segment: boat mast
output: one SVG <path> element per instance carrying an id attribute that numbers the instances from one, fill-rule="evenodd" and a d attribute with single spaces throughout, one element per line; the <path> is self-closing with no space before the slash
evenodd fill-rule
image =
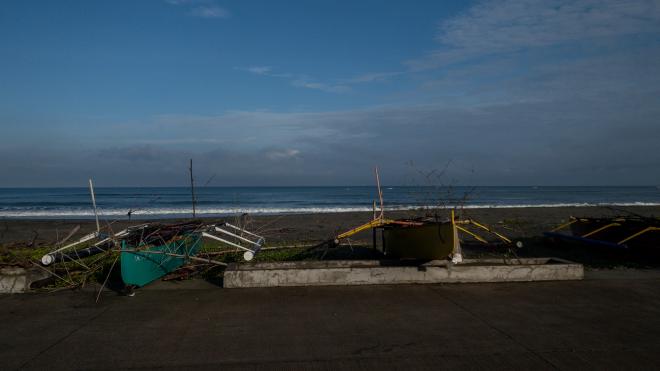
<path id="1" fill-rule="evenodd" d="M 100 231 L 100 227 L 95 198 L 95 196 L 92 179 L 90 177 L 89 181 L 89 185 L 91 196 L 93 207 L 95 218 L 97 229 L 97 233 L 101 232 Z"/>
<path id="2" fill-rule="evenodd" d="M 379 175 L 378 169 L 378 165 L 374 168 L 377 185 L 377 187 L 380 204 L 380 219 L 384 219 L 384 212 L 383 197 L 382 192 Z"/>
<path id="3" fill-rule="evenodd" d="M 191 192 L 192 198 L 192 216 L 194 219 L 196 215 L 195 202 L 196 201 L 195 196 L 194 184 L 192 166 L 192 159 L 190 159 L 190 164 L 189 168 L 190 176 Z"/>

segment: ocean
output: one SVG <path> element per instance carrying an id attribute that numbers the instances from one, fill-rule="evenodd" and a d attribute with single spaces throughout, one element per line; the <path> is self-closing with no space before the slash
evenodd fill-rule
<path id="1" fill-rule="evenodd" d="M 499 187 L 421 187 L 383 186 L 385 210 L 400 210 L 430 207 L 500 208 L 517 207 L 602 206 L 660 205 L 660 188 L 652 186 L 642 187 Z M 372 186 L 335 186 L 331 187 L 201 187 L 196 189 L 196 207 L 198 216 L 223 216 L 241 213 L 260 214 L 313 213 L 362 211 L 372 211 L 372 201 L 378 199 L 377 190 Z M 98 209 L 101 215 L 117 219 L 126 218 L 129 210 L 133 219 L 190 217 L 192 210 L 190 189 L 185 187 L 135 188 L 124 187 L 112 188 L 95 188 Z M 0 217 L 9 218 L 90 218 L 94 216 L 88 188 L 0 188 Z"/>

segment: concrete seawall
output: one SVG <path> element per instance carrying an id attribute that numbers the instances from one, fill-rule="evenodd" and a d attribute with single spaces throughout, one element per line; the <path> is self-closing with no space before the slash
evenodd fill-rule
<path id="1" fill-rule="evenodd" d="M 0 267 L 0 293 L 20 293 L 27 292 L 33 282 L 47 278 L 49 274 L 43 270 L 35 269 L 28 269 L 21 267 L 11 266 Z"/>
<path id="2" fill-rule="evenodd" d="M 509 282 L 534 281 L 581 280 L 584 276 L 583 265 L 556 258 L 535 258 L 533 259 L 466 259 L 462 264 L 453 264 L 447 261 L 432 261 L 424 263 L 384 261 L 369 260 L 365 261 L 322 261 L 245 264 L 231 266 L 224 272 L 224 287 L 231 288 L 297 286 L 353 285 L 403 284 L 446 283 Z"/>

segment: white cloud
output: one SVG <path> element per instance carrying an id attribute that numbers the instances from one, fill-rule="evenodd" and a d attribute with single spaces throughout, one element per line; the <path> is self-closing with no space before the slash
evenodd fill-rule
<path id="1" fill-rule="evenodd" d="M 302 78 L 291 81 L 291 84 L 296 87 L 300 87 L 310 89 L 318 90 L 331 93 L 342 93 L 350 91 L 350 87 L 343 85 L 339 84 L 335 85 L 323 83 L 312 81 Z"/>
<path id="2" fill-rule="evenodd" d="M 193 6 L 194 5 L 214 5 L 214 0 L 163 0 L 168 4 L 176 6 L 187 5 Z"/>
<path id="3" fill-rule="evenodd" d="M 266 157 L 270 159 L 271 160 L 284 160 L 293 158 L 299 155 L 300 151 L 296 149 L 284 149 L 282 150 L 271 150 L 266 152 Z"/>
<path id="4" fill-rule="evenodd" d="M 194 8 L 190 10 L 190 15 L 197 17 L 206 18 L 227 18 L 231 15 L 227 10 L 221 7 L 213 5 L 207 6 L 199 6 Z"/>
<path id="5" fill-rule="evenodd" d="M 269 73 L 272 69 L 272 67 L 268 66 L 250 66 L 252 67 L 241 68 L 243 69 L 254 74 L 260 75 L 264 75 L 269 74 Z"/>
<path id="6" fill-rule="evenodd" d="M 165 0 L 165 2 L 171 5 L 177 6 L 181 6 L 192 7 L 188 12 L 188 14 L 195 17 L 206 18 L 227 18 L 231 15 L 229 11 L 224 8 L 217 6 L 213 0 Z"/>
<path id="7" fill-rule="evenodd" d="M 630 1 L 608 0 L 492 0 L 481 2 L 461 14 L 440 23 L 436 37 L 439 47 L 422 57 L 402 62 L 409 68 L 399 71 L 365 73 L 352 77 L 320 80 L 303 74 L 287 73 L 274 74 L 269 67 L 250 67 L 245 70 L 255 74 L 290 79 L 291 86 L 333 93 L 345 93 L 351 91 L 353 85 L 386 81 L 397 77 L 447 66 L 460 62 L 481 61 L 484 57 L 503 56 L 530 49 L 652 32 L 660 32 L 660 3 L 656 0 L 634 0 Z M 423 87 L 430 87 L 434 82 L 424 82 Z"/>
<path id="8" fill-rule="evenodd" d="M 404 74 L 407 72 L 396 71 L 398 72 L 380 72 L 370 73 L 359 75 L 351 78 L 340 80 L 344 84 L 353 84 L 373 82 L 380 81 L 384 81 L 389 79 L 393 77 L 399 76 Z"/>
<path id="9" fill-rule="evenodd" d="M 350 87 L 343 83 L 321 83 L 302 74 L 284 73 L 274 73 L 271 66 L 250 66 L 248 67 L 236 67 L 236 69 L 242 70 L 257 75 L 279 78 L 290 80 L 290 84 L 295 87 L 317 90 L 332 93 L 342 93 L 350 91 Z"/>
<path id="10" fill-rule="evenodd" d="M 237 68 L 254 74 L 282 78 L 291 79 L 291 85 L 297 87 L 319 90 L 331 93 L 343 93 L 351 90 L 350 85 L 380 81 L 384 81 L 396 76 L 405 74 L 408 72 L 383 72 L 369 73 L 348 78 L 342 79 L 335 79 L 330 82 L 320 82 L 307 76 L 302 74 L 284 73 L 273 73 L 271 66 L 251 66 Z"/>
<path id="11" fill-rule="evenodd" d="M 653 0 L 637 0 L 631 1 L 609 0 L 496 0 L 483 2 L 472 7 L 463 14 L 441 23 L 436 38 L 441 47 L 422 58 L 406 62 L 414 70 L 424 70 L 488 55 L 520 51 L 526 49 L 610 37 L 660 31 L 660 2 Z"/>

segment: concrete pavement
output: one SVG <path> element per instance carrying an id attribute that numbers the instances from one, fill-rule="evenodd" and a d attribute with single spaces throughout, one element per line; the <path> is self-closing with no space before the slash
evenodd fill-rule
<path id="1" fill-rule="evenodd" d="M 91 292 L 67 292 L 0 296 L 0 369 L 285 369 L 430 369 L 455 368 L 484 369 L 660 369 L 660 274 L 656 271 L 588 272 L 585 281 L 516 283 L 239 289 L 221 289 L 200 280 L 175 285 L 163 283 L 137 291 L 136 297 L 122 297 L 108 291 L 96 305 Z"/>

